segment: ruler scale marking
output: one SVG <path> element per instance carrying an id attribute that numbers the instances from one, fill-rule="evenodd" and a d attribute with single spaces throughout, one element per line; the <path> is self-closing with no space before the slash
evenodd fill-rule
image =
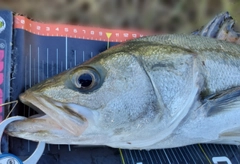
<path id="1" fill-rule="evenodd" d="M 229 146 L 231 151 L 236 159 L 236 160 L 238 163 L 239 164 L 239 160 L 238 160 L 236 155 L 234 151 L 233 150 L 231 145 L 227 145 Z"/>
<path id="2" fill-rule="evenodd" d="M 151 163 L 154 163 L 151 155 L 149 151 L 146 151 L 150 159 Z"/>
<path id="3" fill-rule="evenodd" d="M 192 159 L 195 164 L 196 164 L 196 162 L 193 157 L 188 148 L 187 146 L 186 149 L 188 153 Z"/>
<path id="4" fill-rule="evenodd" d="M 66 35 L 65 42 L 65 68 L 67 71 L 68 65 L 68 39 Z"/>
<path id="5" fill-rule="evenodd" d="M 163 163 L 157 151 L 158 150 L 154 150 L 157 155 L 158 158 L 161 163 Z"/>
<path id="6" fill-rule="evenodd" d="M 46 61 L 47 73 L 46 71 L 47 75 L 47 79 L 49 76 L 49 68 L 48 67 L 49 63 L 48 58 L 49 54 L 48 53 L 49 53 L 49 49 L 47 48 L 47 57 Z"/>
<path id="7" fill-rule="evenodd" d="M 131 149 L 130 151 L 129 149 L 129 153 L 133 164 L 134 164 L 135 161 L 132 155 Z"/>
<path id="8" fill-rule="evenodd" d="M 38 79 L 37 81 L 39 84 L 40 80 L 40 70 L 39 66 L 40 68 L 39 62 L 39 58 L 40 54 L 39 56 L 40 51 L 38 46 L 37 51 L 37 60 L 38 64 L 37 68 L 38 72 L 37 75 L 38 73 Z"/>
<path id="9" fill-rule="evenodd" d="M 163 151 L 169 163 L 170 164 L 171 164 L 171 161 L 170 161 L 166 152 L 164 148 Z"/>
<path id="10" fill-rule="evenodd" d="M 185 162 L 188 163 L 183 153 L 180 148 L 177 148 L 179 151 Z"/>
<path id="11" fill-rule="evenodd" d="M 59 69 L 58 66 L 59 61 L 57 60 L 59 60 L 58 57 L 58 49 L 56 49 L 56 73 L 58 74 Z"/>
<path id="12" fill-rule="evenodd" d="M 170 151 L 171 151 L 173 155 L 176 160 L 174 161 L 177 161 L 178 164 L 179 162 L 174 152 L 173 153 L 173 149 L 170 149 Z"/>
<path id="13" fill-rule="evenodd" d="M 138 150 L 139 156 L 140 154 L 141 161 L 143 161 L 143 158 L 141 152 L 140 151 L 142 150 Z"/>
<path id="14" fill-rule="evenodd" d="M 163 150 L 165 149 L 159 149 L 158 151 L 163 159 L 165 164 L 166 163 L 168 162 L 167 156 L 166 158 L 165 154 Z"/>
<path id="15" fill-rule="evenodd" d="M 77 50 L 74 50 L 74 66 L 78 65 L 76 64 L 77 62 Z"/>
<path id="16" fill-rule="evenodd" d="M 204 162 L 201 157 L 201 156 L 197 150 L 196 149 L 196 145 L 192 145 L 193 148 L 196 153 L 195 153 L 199 158 L 203 164 L 204 164 Z"/>
<path id="17" fill-rule="evenodd" d="M 125 158 L 123 159 L 127 160 L 127 164 L 131 164 L 130 163 L 127 153 L 127 150 L 125 149 L 121 150 L 125 153 L 122 153 L 126 155 L 124 156 Z"/>

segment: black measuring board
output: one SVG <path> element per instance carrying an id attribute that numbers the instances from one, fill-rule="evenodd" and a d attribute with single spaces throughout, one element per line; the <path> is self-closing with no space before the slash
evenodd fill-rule
<path id="1" fill-rule="evenodd" d="M 39 36 L 21 29 L 14 29 L 13 48 L 12 62 L 15 64 L 12 75 L 13 75 L 11 84 L 12 90 L 12 99 L 18 99 L 19 94 L 34 85 L 44 80 L 76 65 L 80 64 L 103 51 L 107 49 L 108 42 L 104 41 L 99 41 L 79 39 L 64 37 Z M 216 161 L 227 163 L 240 163 L 240 152 L 238 146 L 208 144 L 197 144 L 184 147 L 169 149 L 163 149 L 146 151 L 136 150 L 124 150 L 105 147 L 83 147 L 72 145 L 46 145 L 44 153 L 38 163 L 39 164 L 49 163 L 56 164 L 68 164 L 79 163 L 86 164 L 93 163 L 140 164 L 177 163 L 181 164 L 188 163 L 216 163 Z M 21 159 L 26 159 L 34 150 L 36 146 L 36 143 L 21 139 L 10 137 L 10 148 L 9 152 L 15 154 Z M 14 115 L 20 115 L 29 116 L 35 114 L 35 111 L 24 105 L 19 103 L 14 111 Z M 119 43 L 114 42 L 110 42 L 109 45 L 112 46 Z"/>

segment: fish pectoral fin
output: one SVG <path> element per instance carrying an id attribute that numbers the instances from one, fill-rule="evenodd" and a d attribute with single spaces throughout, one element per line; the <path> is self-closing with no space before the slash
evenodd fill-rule
<path id="1" fill-rule="evenodd" d="M 234 137 L 238 136 L 239 141 L 240 139 L 240 127 L 236 127 L 238 128 L 234 128 L 227 131 L 222 132 L 220 135 L 220 137 Z"/>
<path id="2" fill-rule="evenodd" d="M 224 131 L 223 132 L 219 134 L 219 139 L 220 143 L 225 144 L 232 144 L 239 145 L 240 143 L 240 127 L 235 127 L 237 128 L 234 128 Z"/>
<path id="3" fill-rule="evenodd" d="M 240 87 L 235 87 L 221 92 L 207 97 L 204 101 L 204 106 L 206 110 L 207 108 L 207 116 L 210 116 L 227 111 L 237 109 L 240 107 Z"/>

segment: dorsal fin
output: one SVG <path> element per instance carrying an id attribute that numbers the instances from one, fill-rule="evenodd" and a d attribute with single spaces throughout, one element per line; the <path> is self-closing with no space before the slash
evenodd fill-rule
<path id="1" fill-rule="evenodd" d="M 238 44 L 240 44 L 240 33 L 234 30 L 234 20 L 228 12 L 225 12 L 218 15 L 209 22 L 209 23 L 198 30 L 197 30 L 191 33 L 194 35 L 196 35 L 203 36 L 213 38 L 220 40 L 223 40 Z"/>

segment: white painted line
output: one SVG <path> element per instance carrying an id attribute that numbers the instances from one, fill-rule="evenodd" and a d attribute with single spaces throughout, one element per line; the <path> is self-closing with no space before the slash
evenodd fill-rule
<path id="1" fill-rule="evenodd" d="M 77 58 L 76 59 L 77 54 L 77 50 L 74 50 L 74 66 L 76 66 Z"/>
<path id="2" fill-rule="evenodd" d="M 187 146 L 186 149 L 188 153 L 194 162 L 195 164 L 196 162 L 193 157 L 188 148 Z"/>
<path id="3" fill-rule="evenodd" d="M 36 83 L 35 78 L 36 72 L 36 68 L 35 64 L 36 66 L 35 58 L 33 58 L 33 82 L 34 86 Z M 34 112 L 35 112 L 35 111 L 34 110 Z"/>
<path id="4" fill-rule="evenodd" d="M 48 62 L 49 63 L 48 59 L 49 53 L 49 49 L 47 47 L 47 63 L 46 61 L 47 65 L 47 79 L 49 77 L 48 72 L 49 72 L 48 69 L 49 71 L 48 64 L 49 66 Z"/>
<path id="5" fill-rule="evenodd" d="M 68 43 L 68 39 L 66 35 L 65 44 L 65 62 L 66 60 L 65 64 L 65 68 L 67 71 L 68 65 L 67 67 L 68 55 L 68 49 L 67 45 Z"/>
<path id="6" fill-rule="evenodd" d="M 32 53 L 31 55 L 32 48 L 30 43 L 29 48 L 29 87 L 31 87 L 31 57 Z M 28 152 L 30 152 L 30 142 L 28 139 Z M 28 118 L 30 115 L 30 107 L 28 107 Z"/>
<path id="7" fill-rule="evenodd" d="M 236 159 L 236 160 L 239 164 L 238 158 L 235 154 L 235 152 L 233 150 L 231 145 L 228 145 L 230 148 L 233 154 Z"/>
<path id="8" fill-rule="evenodd" d="M 39 58 L 40 55 L 39 54 L 40 51 L 38 46 L 37 53 L 38 51 L 37 56 L 38 60 L 37 58 L 38 66 L 38 84 L 40 81 L 40 76 L 39 69 L 40 71 Z"/>
<path id="9" fill-rule="evenodd" d="M 56 50 L 56 72 L 58 75 L 58 62 L 59 64 L 58 55 L 58 47 Z"/>
<path id="10" fill-rule="evenodd" d="M 203 162 L 201 157 L 197 150 L 195 149 L 195 145 L 191 145 L 196 153 L 195 153 L 201 161 L 203 164 L 205 163 Z"/>
<path id="11" fill-rule="evenodd" d="M 85 52 L 83 50 L 83 57 L 82 58 L 84 63 L 85 60 L 84 55 L 85 57 Z"/>
<path id="12" fill-rule="evenodd" d="M 169 163 L 170 164 L 171 164 L 171 163 L 167 154 L 163 148 L 163 151 Z"/>
<path id="13" fill-rule="evenodd" d="M 31 70 L 32 72 L 31 67 L 31 54 L 32 56 L 31 52 L 31 48 L 32 50 L 31 45 L 30 43 L 29 48 L 29 87 L 31 87 Z"/>
<path id="14" fill-rule="evenodd" d="M 146 151 L 150 158 L 152 164 L 153 162 L 154 164 L 152 157 L 152 156 L 149 151 Z"/>

